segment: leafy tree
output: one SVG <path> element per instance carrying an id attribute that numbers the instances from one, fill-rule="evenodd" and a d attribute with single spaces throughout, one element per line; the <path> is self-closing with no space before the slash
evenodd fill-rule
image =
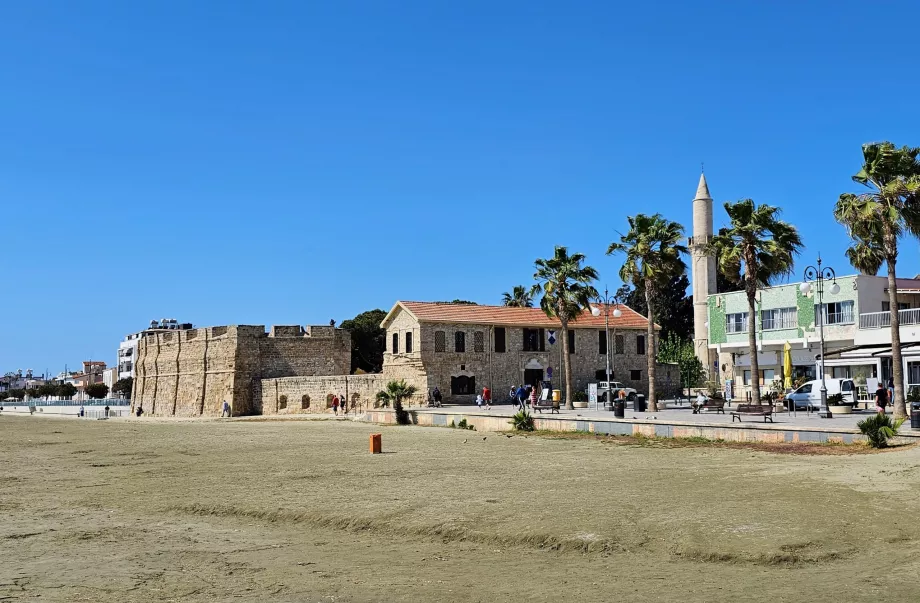
<path id="1" fill-rule="evenodd" d="M 674 275 L 669 282 L 659 290 L 657 297 L 659 301 L 654 308 L 654 320 L 661 328 L 659 335 L 659 340 L 663 340 L 673 334 L 679 339 L 693 339 L 693 303 L 692 296 L 687 294 L 687 289 L 690 284 L 686 274 Z M 640 283 L 634 288 L 628 284 L 622 286 L 617 293 L 619 301 L 640 314 L 647 315 L 648 311 L 645 295 L 644 283 Z"/>
<path id="2" fill-rule="evenodd" d="M 56 395 L 66 399 L 72 398 L 77 392 L 76 387 L 71 383 L 62 383 L 59 387 Z"/>
<path id="3" fill-rule="evenodd" d="M 379 309 L 364 312 L 351 319 L 343 321 L 340 326 L 351 333 L 352 342 L 351 373 L 360 370 L 369 373 L 378 373 L 382 371 L 384 353 L 386 344 L 385 340 L 386 332 L 380 325 L 387 313 Z"/>
<path id="4" fill-rule="evenodd" d="M 416 387 L 408 384 L 403 380 L 397 381 L 393 380 L 388 383 L 385 390 L 378 392 L 377 396 L 377 400 L 386 406 L 392 404 L 396 414 L 397 424 L 404 425 L 410 424 L 409 413 L 403 409 L 402 402 L 414 395 L 417 391 Z"/>
<path id="5" fill-rule="evenodd" d="M 58 395 L 59 388 L 59 384 L 53 381 L 51 381 L 41 385 L 38 389 L 40 397 L 49 397 Z"/>
<path id="6" fill-rule="evenodd" d="M 531 293 L 523 286 L 515 286 L 512 291 L 503 293 L 503 300 L 502 305 L 508 307 L 512 307 L 529 308 L 533 306 L 533 301 Z"/>
<path id="7" fill-rule="evenodd" d="M 38 388 L 29 388 L 25 390 L 25 394 L 31 398 L 39 398 L 41 395 Z"/>
<path id="8" fill-rule="evenodd" d="M 85 387 L 85 392 L 89 397 L 97 399 L 102 399 L 107 397 L 109 390 L 108 386 L 103 383 L 93 383 L 95 384 L 90 384 Z"/>
<path id="9" fill-rule="evenodd" d="M 657 397 L 655 384 L 656 368 L 655 309 L 660 307 L 663 291 L 675 277 L 684 274 L 686 266 L 681 256 L 689 252 L 681 242 L 683 238 L 683 228 L 679 223 L 667 220 L 659 214 L 650 215 L 640 214 L 628 218 L 630 229 L 625 235 L 621 235 L 620 241 L 611 243 L 606 254 L 625 253 L 626 259 L 619 273 L 623 281 L 644 287 L 647 312 L 647 361 L 649 384 L 649 407 L 652 412 L 657 411 Z"/>
<path id="10" fill-rule="evenodd" d="M 797 230 L 794 226 L 779 219 L 780 209 L 766 204 L 756 205 L 752 199 L 743 199 L 734 203 L 728 202 L 724 206 L 730 220 L 730 227 L 721 228 L 710 244 L 710 249 L 718 259 L 720 271 L 732 281 L 743 285 L 748 302 L 748 341 L 751 365 L 752 383 L 752 400 L 755 405 L 760 403 L 759 367 L 757 357 L 756 334 L 756 296 L 758 289 L 768 286 L 777 278 L 791 274 L 794 267 L 794 257 L 800 253 L 802 242 Z"/>
<path id="11" fill-rule="evenodd" d="M 6 397 L 11 398 L 20 399 L 24 399 L 27 392 L 23 389 L 14 388 L 9 390 L 6 395 Z"/>
<path id="12" fill-rule="evenodd" d="M 133 377 L 129 377 L 120 379 L 113 385 L 112 389 L 113 393 L 122 395 L 127 398 L 130 398 L 133 386 Z"/>
<path id="13" fill-rule="evenodd" d="M 848 258 L 854 267 L 866 274 L 877 274 L 883 262 L 887 265 L 893 379 L 894 383 L 894 413 L 896 417 L 906 417 L 906 409 L 897 299 L 896 270 L 898 255 L 898 241 L 904 233 L 920 236 L 920 148 L 896 147 L 890 142 L 864 144 L 862 148 L 864 162 L 860 171 L 852 177 L 853 181 L 870 189 L 863 194 L 845 193 L 840 196 L 834 210 L 835 219 L 846 227 L 852 239 L 852 245 L 847 251 Z"/>
<path id="14" fill-rule="evenodd" d="M 568 324 L 590 305 L 590 300 L 597 297 L 598 293 L 591 283 L 599 277 L 594 268 L 582 265 L 585 259 L 585 255 L 578 253 L 569 255 L 567 248 L 563 246 L 555 246 L 554 257 L 547 259 L 536 259 L 535 264 L 536 271 L 533 278 L 538 282 L 531 290 L 531 295 L 535 297 L 542 294 L 539 307 L 550 317 L 555 317 L 560 321 L 563 352 L 563 363 L 565 378 L 565 387 L 566 409 L 573 409 L 571 360 L 569 355 Z"/>
<path id="15" fill-rule="evenodd" d="M 681 339 L 674 332 L 661 336 L 657 358 L 658 362 L 678 364 L 681 387 L 697 387 L 701 385 L 705 376 L 705 371 L 702 364 L 695 354 L 693 341 L 686 339 Z"/>

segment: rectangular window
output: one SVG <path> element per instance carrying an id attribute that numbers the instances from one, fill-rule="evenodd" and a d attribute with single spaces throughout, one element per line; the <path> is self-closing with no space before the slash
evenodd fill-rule
<path id="1" fill-rule="evenodd" d="M 636 344 L 637 354 L 642 355 L 646 354 L 646 335 L 636 335 Z"/>
<path id="2" fill-rule="evenodd" d="M 446 352 L 446 335 L 444 331 L 435 331 L 435 352 Z"/>
<path id="3" fill-rule="evenodd" d="M 854 302 L 850 299 L 849 301 L 835 302 L 824 304 L 820 309 L 820 316 L 825 325 L 844 324 L 852 324 L 854 321 Z"/>
<path id="4" fill-rule="evenodd" d="M 568 330 L 568 345 L 570 354 L 575 354 L 575 330 Z"/>
<path id="5" fill-rule="evenodd" d="M 455 352 L 460 353 L 465 352 L 465 332 L 457 331 L 455 334 Z"/>
<path id="6" fill-rule="evenodd" d="M 751 379 L 751 371 L 749 370 L 744 370 L 743 373 L 743 384 L 747 386 L 749 386 L 752 384 Z"/>
<path id="7" fill-rule="evenodd" d="M 398 354 L 399 348 L 399 337 L 398 333 L 393 333 L 392 336 L 392 350 L 391 350 L 393 354 Z"/>
<path id="8" fill-rule="evenodd" d="M 762 330 L 780 329 L 791 329 L 797 327 L 797 308 L 792 307 L 767 310 L 761 311 Z"/>
<path id="9" fill-rule="evenodd" d="M 407 332 L 405 335 L 405 353 L 413 353 L 413 336 L 412 332 Z"/>
<path id="10" fill-rule="evenodd" d="M 600 381 L 606 381 L 606 369 L 595 370 L 595 380 Z"/>
<path id="11" fill-rule="evenodd" d="M 496 327 L 494 330 L 495 345 L 494 343 L 495 352 L 500 353 L 504 353 L 506 350 L 506 331 L 504 327 Z"/>
<path id="12" fill-rule="evenodd" d="M 475 331 L 474 334 L 474 352 L 480 353 L 484 352 L 484 335 L 482 331 Z"/>
<path id="13" fill-rule="evenodd" d="M 771 384 L 775 379 L 775 369 L 765 369 L 760 371 L 761 373 L 761 379 L 760 384 L 767 386 Z"/>
<path id="14" fill-rule="evenodd" d="M 523 331 L 523 351 L 545 351 L 545 333 L 544 329 L 529 329 L 525 328 Z"/>
<path id="15" fill-rule="evenodd" d="M 831 372 L 832 378 L 839 379 L 847 379 L 851 377 L 850 370 L 850 366 L 840 366 L 838 367 L 831 367 Z"/>
<path id="16" fill-rule="evenodd" d="M 607 340 L 606 335 L 607 335 L 605 331 L 598 331 L 598 354 L 603 355 L 607 355 Z"/>
<path id="17" fill-rule="evenodd" d="M 726 314 L 726 333 L 741 333 L 746 332 L 748 327 L 747 322 L 747 312 L 742 313 Z"/>
<path id="18" fill-rule="evenodd" d="M 615 354 L 621 355 L 625 353 L 625 339 L 624 335 L 615 335 Z"/>
<path id="19" fill-rule="evenodd" d="M 630 370 L 630 379 L 633 381 L 637 381 L 641 380 L 641 370 Z"/>

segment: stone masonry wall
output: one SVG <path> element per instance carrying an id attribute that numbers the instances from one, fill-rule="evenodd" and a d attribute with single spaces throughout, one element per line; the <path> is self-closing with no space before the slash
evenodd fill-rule
<path id="1" fill-rule="evenodd" d="M 372 409 L 377 393 L 385 388 L 388 380 L 383 374 L 368 374 L 366 375 L 348 375 L 305 377 L 287 377 L 261 380 L 261 395 L 260 406 L 264 415 L 285 414 L 299 414 L 332 412 L 331 401 L 333 396 L 345 394 L 350 412 Z"/>
<path id="2" fill-rule="evenodd" d="M 351 340 L 347 332 L 329 327 L 313 327 L 287 326 L 275 327 L 267 334 L 263 326 L 226 326 L 148 335 L 139 341 L 132 401 L 132 411 L 139 405 L 149 414 L 157 416 L 219 416 L 224 399 L 230 403 L 234 415 L 259 414 L 262 409 L 262 379 L 298 375 L 346 374 L 350 366 Z"/>

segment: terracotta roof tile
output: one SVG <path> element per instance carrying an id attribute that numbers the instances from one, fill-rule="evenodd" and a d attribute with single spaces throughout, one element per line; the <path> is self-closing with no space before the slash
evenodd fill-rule
<path id="1" fill-rule="evenodd" d="M 396 303 L 407 310 L 422 322 L 433 322 L 517 326 L 556 327 L 560 325 L 558 319 L 548 317 L 540 308 L 519 308 L 500 306 L 468 305 L 427 302 L 400 301 Z M 613 317 L 613 307 L 610 311 L 609 322 L 610 329 L 619 328 L 647 329 L 647 319 L 627 306 L 620 304 L 622 314 L 619 318 Z M 569 325 L 574 328 L 604 328 L 604 320 L 603 309 L 601 304 L 601 314 L 595 317 L 587 311 Z"/>

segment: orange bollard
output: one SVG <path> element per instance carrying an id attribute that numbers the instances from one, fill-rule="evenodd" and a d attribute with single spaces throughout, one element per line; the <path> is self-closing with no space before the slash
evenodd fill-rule
<path id="1" fill-rule="evenodd" d="M 370 454 L 380 454 L 382 451 L 382 434 L 370 434 Z"/>

